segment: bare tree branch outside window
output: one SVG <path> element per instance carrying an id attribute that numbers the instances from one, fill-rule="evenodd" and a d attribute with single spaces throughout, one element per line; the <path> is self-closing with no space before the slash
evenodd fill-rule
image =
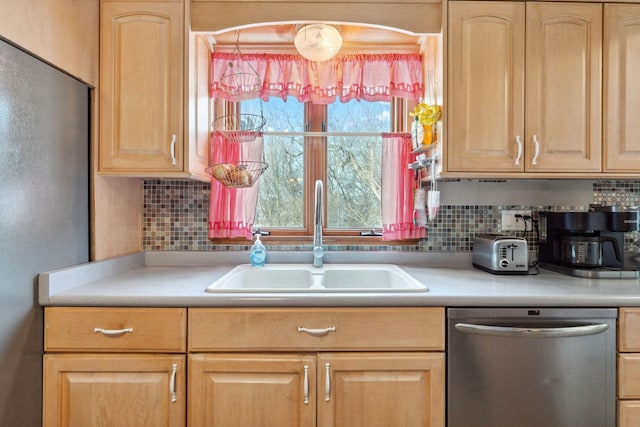
<path id="1" fill-rule="evenodd" d="M 351 101 L 347 103 L 337 102 L 327 106 L 326 143 L 326 165 L 327 229 L 369 229 L 381 227 L 380 195 L 381 145 L 380 133 L 391 131 L 390 103 L 381 102 Z M 255 224 L 261 228 L 300 228 L 304 227 L 305 127 L 304 105 L 291 97 L 285 101 L 272 97 L 268 102 L 256 100 L 242 102 L 241 108 L 243 112 L 252 113 L 262 111 L 267 123 L 264 129 L 264 157 L 270 167 L 261 177 L 259 198 Z"/>

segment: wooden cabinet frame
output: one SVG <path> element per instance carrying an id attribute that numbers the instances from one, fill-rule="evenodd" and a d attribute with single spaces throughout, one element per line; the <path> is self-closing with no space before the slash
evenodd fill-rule
<path id="1" fill-rule="evenodd" d="M 437 307 L 341 307 L 315 307 L 311 308 L 195 308 L 189 310 L 189 397 L 189 425 L 193 427 L 240 427 L 259 423 L 264 427 L 306 427 L 321 426 L 378 427 L 393 425 L 408 427 L 445 427 L 445 409 L 444 309 Z M 248 408 L 257 408 L 257 414 L 247 413 Z"/>
<path id="2" fill-rule="evenodd" d="M 182 308 L 54 307 L 46 307 L 45 311 L 43 371 L 43 427 L 95 426 L 99 423 L 112 426 L 151 426 L 184 427 L 186 423 L 186 326 L 187 310 Z"/>
<path id="3" fill-rule="evenodd" d="M 339 427 L 383 427 L 400 424 L 404 427 L 445 427 L 445 400 L 444 307 L 184 308 L 66 307 L 45 307 L 45 331 L 43 427 L 93 426 L 98 421 L 117 426 L 160 425 L 171 427 L 244 427 L 248 425 L 266 427 Z"/>
<path id="4" fill-rule="evenodd" d="M 617 343 L 618 356 L 617 383 L 617 427 L 633 427 L 639 425 L 640 421 L 640 308 L 634 307 L 624 307 L 619 309 Z"/>
<path id="5" fill-rule="evenodd" d="M 380 427 L 394 425 L 406 427 L 444 427 L 445 413 L 445 353 L 403 352 L 352 352 L 322 353 L 202 353 L 189 355 L 189 427 L 239 427 L 258 424 L 263 427 L 308 427 L 319 426 Z"/>

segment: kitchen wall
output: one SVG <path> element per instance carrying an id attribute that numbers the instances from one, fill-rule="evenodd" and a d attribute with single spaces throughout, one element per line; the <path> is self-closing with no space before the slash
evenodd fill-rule
<path id="1" fill-rule="evenodd" d="M 97 85 L 99 77 L 98 57 L 99 49 L 99 34 L 97 30 L 99 23 L 99 1 L 53 0 L 31 0 L 9 1 L 0 1 L 0 36 L 8 40 L 34 55 L 91 85 Z"/>
<path id="2" fill-rule="evenodd" d="M 329 246 L 329 250 L 357 250 L 441 252 L 470 251 L 476 233 L 500 233 L 501 211 L 505 209 L 531 209 L 537 218 L 536 212 L 551 210 L 586 210 L 590 203 L 613 205 L 640 206 L 640 180 L 604 180 L 600 181 L 578 180 L 453 180 L 438 183 L 442 206 L 436 219 L 429 224 L 427 238 L 415 245 L 393 246 L 383 245 Z M 248 245 L 214 245 L 207 239 L 209 184 L 186 180 L 146 179 L 144 186 L 143 249 L 165 251 L 173 250 L 185 251 L 248 250 Z M 309 250 L 311 243 L 301 246 L 269 246 L 269 250 Z M 537 243 L 537 237 L 531 230 L 525 234 L 532 249 Z M 625 235 L 627 248 L 638 236 L 638 232 Z"/>

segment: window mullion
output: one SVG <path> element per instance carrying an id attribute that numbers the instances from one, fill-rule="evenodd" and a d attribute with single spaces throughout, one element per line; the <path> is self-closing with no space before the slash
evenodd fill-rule
<path id="1" fill-rule="evenodd" d="M 313 136 L 305 136 L 305 163 L 304 180 L 305 184 L 304 221 L 305 227 L 310 236 L 313 232 L 314 221 L 315 189 L 315 181 L 321 179 L 325 185 L 324 197 L 326 202 L 326 137 L 315 135 Z M 323 125 L 326 121 L 326 106 L 309 103 L 305 103 L 305 124 L 308 132 L 322 132 Z M 326 210 L 325 212 L 325 225 L 326 223 Z"/>

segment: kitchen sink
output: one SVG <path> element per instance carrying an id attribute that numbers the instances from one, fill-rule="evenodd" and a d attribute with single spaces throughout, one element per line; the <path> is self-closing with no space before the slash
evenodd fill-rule
<path id="1" fill-rule="evenodd" d="M 424 292 L 429 291 L 426 287 L 396 265 L 386 264 L 326 264 L 322 267 L 316 268 L 309 264 L 268 264 L 263 267 L 252 267 L 246 263 L 236 267 L 206 288 L 206 292 L 356 292 Z"/>

